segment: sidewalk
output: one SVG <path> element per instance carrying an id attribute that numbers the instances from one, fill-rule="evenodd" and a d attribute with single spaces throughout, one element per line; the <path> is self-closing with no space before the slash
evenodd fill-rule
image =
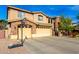
<path id="1" fill-rule="evenodd" d="M 19 47 L 11 49 L 8 49 L 8 45 L 14 43 L 16 43 L 16 41 L 3 39 L 0 39 L 0 54 L 24 54 L 28 51 L 23 47 Z"/>

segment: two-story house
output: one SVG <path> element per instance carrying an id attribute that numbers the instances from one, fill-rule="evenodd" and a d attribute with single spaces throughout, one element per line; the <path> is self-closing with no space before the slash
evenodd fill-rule
<path id="1" fill-rule="evenodd" d="M 33 12 L 29 11 L 14 7 L 10 6 L 8 6 L 7 11 L 9 26 L 9 34 L 8 34 L 11 39 L 19 39 L 22 35 L 24 39 L 25 37 L 29 38 L 38 37 L 51 36 L 52 35 L 52 21 L 50 17 L 46 15 L 42 12 Z M 23 32 L 22 34 L 21 28 L 23 28 Z M 51 21 L 51 22 L 49 21 L 50 19 Z"/>

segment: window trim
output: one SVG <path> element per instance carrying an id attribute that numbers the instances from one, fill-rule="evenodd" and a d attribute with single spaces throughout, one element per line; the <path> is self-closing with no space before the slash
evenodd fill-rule
<path id="1" fill-rule="evenodd" d="M 18 17 L 22 19 L 25 18 L 25 12 L 23 12 L 19 11 L 18 13 Z"/>
<path id="2" fill-rule="evenodd" d="M 48 22 L 49 24 L 51 22 L 49 17 Z"/>
<path id="3" fill-rule="evenodd" d="M 43 16 L 42 15 L 38 15 L 38 21 L 43 21 Z M 41 16 L 42 19 L 40 19 Z"/>

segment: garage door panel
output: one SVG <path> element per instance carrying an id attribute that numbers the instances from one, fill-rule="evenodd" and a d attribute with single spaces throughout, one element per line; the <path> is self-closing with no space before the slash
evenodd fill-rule
<path id="1" fill-rule="evenodd" d="M 36 34 L 33 34 L 33 37 L 42 37 L 47 36 L 51 36 L 51 29 L 47 29 L 37 28 L 36 30 Z"/>

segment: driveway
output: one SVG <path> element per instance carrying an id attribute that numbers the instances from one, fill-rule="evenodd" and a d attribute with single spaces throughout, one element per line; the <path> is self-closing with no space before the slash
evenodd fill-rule
<path id="1" fill-rule="evenodd" d="M 74 54 L 78 54 L 79 52 L 79 40 L 74 38 L 62 37 L 58 37 L 52 36 L 54 37 L 48 37 L 38 38 L 26 39 L 26 40 L 23 47 L 19 47 L 11 49 L 8 49 L 8 45 L 11 44 L 13 44 L 17 42 L 13 40 L 8 40 L 4 39 L 0 40 L 0 55 L 1 53 L 4 54 L 71 54 L 69 53 Z"/>
<path id="2" fill-rule="evenodd" d="M 40 38 L 26 39 L 26 40 L 24 44 L 24 48 L 28 50 L 27 51 L 26 53 L 30 53 L 31 55 L 31 53 L 36 54 L 78 54 L 79 52 L 79 40 L 74 38 L 64 37 L 42 37 L 44 38 Z"/>
<path id="3" fill-rule="evenodd" d="M 5 39 L 0 39 L 0 54 L 22 54 L 23 53 L 24 54 L 28 51 L 23 47 L 19 47 L 11 49 L 8 49 L 8 45 L 16 43 L 16 41 L 15 40 L 11 40 L 7 39 L 9 40 Z"/>

